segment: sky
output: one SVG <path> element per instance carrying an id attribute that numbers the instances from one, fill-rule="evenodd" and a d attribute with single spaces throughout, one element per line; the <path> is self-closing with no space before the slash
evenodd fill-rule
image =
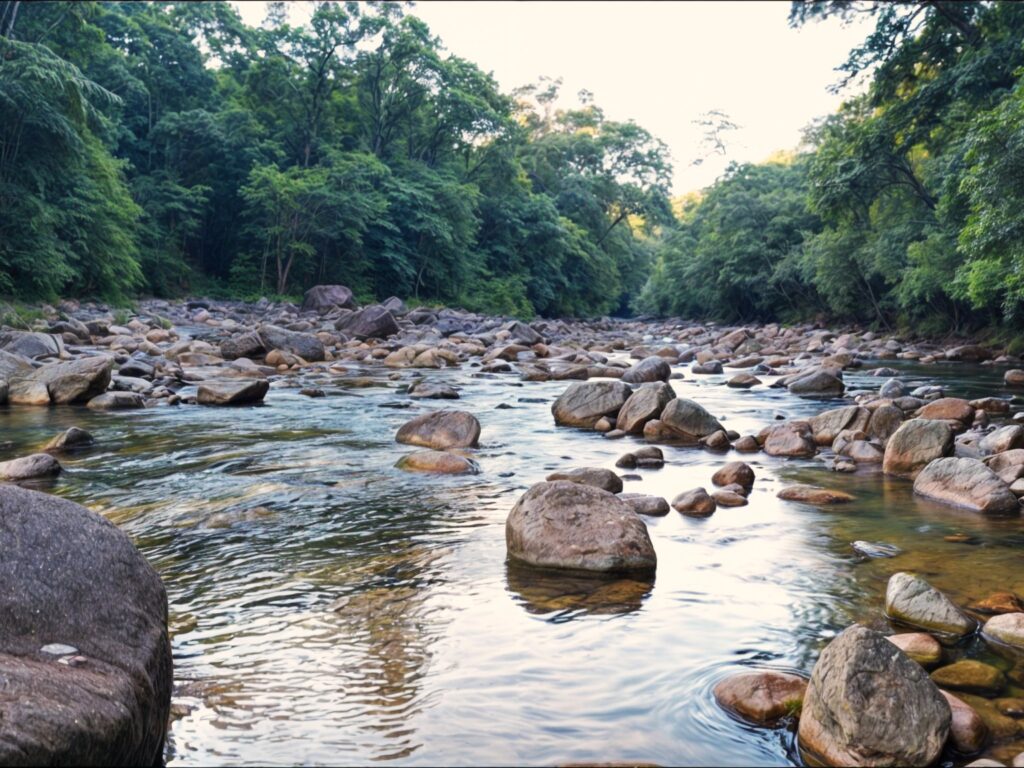
<path id="1" fill-rule="evenodd" d="M 864 20 L 843 26 L 836 20 L 813 23 L 799 30 L 788 27 L 789 1 L 749 2 L 536 2 L 432 0 L 418 3 L 410 12 L 425 20 L 449 51 L 492 73 L 505 93 L 542 75 L 563 78 L 563 105 L 575 107 L 578 90 L 586 88 L 609 120 L 633 120 L 669 145 L 674 165 L 674 194 L 680 194 L 710 185 L 731 161 L 759 163 L 776 151 L 796 148 L 803 128 L 814 119 L 835 111 L 855 90 L 832 95 L 827 88 L 839 79 L 835 69 L 870 30 Z M 702 142 L 705 129 L 693 123 L 711 110 L 723 111 L 739 128 L 726 134 L 727 155 L 710 155 Z M 247 24 L 259 25 L 265 16 L 265 2 L 236 2 Z M 310 3 L 291 2 L 290 22 L 299 23 L 308 18 Z"/>

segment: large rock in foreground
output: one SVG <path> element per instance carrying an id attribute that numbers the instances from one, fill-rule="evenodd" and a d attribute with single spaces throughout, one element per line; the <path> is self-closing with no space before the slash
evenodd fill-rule
<path id="1" fill-rule="evenodd" d="M 565 481 L 536 483 L 517 502 L 506 520 L 506 544 L 509 558 L 537 567 L 606 572 L 655 570 L 656 557 L 646 526 L 632 508 L 611 493 L 594 487 Z"/>
<path id="2" fill-rule="evenodd" d="M 570 385 L 552 405 L 552 411 L 556 424 L 575 427 L 592 428 L 603 416 L 615 416 L 633 393 L 630 387 L 620 381 L 601 380 L 577 382 Z"/>
<path id="3" fill-rule="evenodd" d="M 445 450 L 451 448 L 468 448 L 477 446 L 481 428 L 477 419 L 469 412 L 454 410 L 440 410 L 416 417 L 404 424 L 398 431 L 395 440 L 400 443 L 421 446 L 437 450 Z"/>
<path id="4" fill-rule="evenodd" d="M 883 460 L 883 471 L 888 474 L 897 475 L 910 475 L 918 471 L 936 459 L 948 456 L 954 451 L 954 433 L 946 421 L 923 419 L 912 419 L 903 423 L 888 440 Z"/>
<path id="5" fill-rule="evenodd" d="M 927 766 L 937 758 L 949 734 L 951 719 L 950 707 L 926 672 L 878 633 L 860 625 L 845 630 L 826 647 L 816 663 L 804 700 L 798 732 L 800 747 L 817 760 L 832 766 Z"/>
<path id="6" fill-rule="evenodd" d="M 914 483 L 914 493 L 944 503 L 991 515 L 1016 515 L 1020 513 L 1020 504 L 1006 483 L 994 472 L 978 459 L 949 457 L 934 460 L 920 472 Z"/>
<path id="7" fill-rule="evenodd" d="M 891 618 L 907 624 L 950 635 L 962 636 L 973 632 L 976 626 L 975 622 L 966 616 L 941 592 L 922 579 L 905 572 L 898 572 L 890 577 L 887 587 L 885 606 L 886 614 Z"/>
<path id="8" fill-rule="evenodd" d="M 160 578 L 121 531 L 103 518 L 72 502 L 10 486 L 0 486 L 0 584 L 0 765 L 155 765 L 160 761 L 170 705 L 172 662 L 167 630 L 167 600 Z"/>

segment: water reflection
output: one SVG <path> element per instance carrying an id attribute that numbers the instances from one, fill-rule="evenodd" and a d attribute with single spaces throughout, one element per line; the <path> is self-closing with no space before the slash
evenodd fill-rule
<path id="1" fill-rule="evenodd" d="M 654 577 L 633 576 L 629 577 L 593 575 L 533 569 L 509 563 L 506 567 L 508 590 L 528 613 L 540 615 L 553 614 L 552 621 L 565 621 L 584 614 L 604 615 L 623 614 L 638 611 L 654 587 Z"/>

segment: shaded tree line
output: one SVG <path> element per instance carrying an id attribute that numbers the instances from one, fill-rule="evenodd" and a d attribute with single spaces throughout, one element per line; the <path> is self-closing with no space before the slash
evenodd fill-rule
<path id="1" fill-rule="evenodd" d="M 1020 328 L 1024 319 L 1024 4 L 1005 2 L 878 2 L 830 0 L 793 3 L 789 20 L 795 27 L 828 17 L 848 19 L 862 14 L 873 19 L 874 29 L 841 67 L 840 88 L 863 77 L 868 90 L 809 128 L 801 151 L 760 164 L 733 165 L 716 184 L 683 203 L 679 224 L 660 238 L 650 277 L 635 305 L 642 311 L 737 320 L 794 320 L 821 316 L 870 322 L 882 327 L 909 325 L 938 332 L 1001 324 Z"/>
<path id="2" fill-rule="evenodd" d="M 515 315 L 582 315 L 624 311 L 640 292 L 649 271 L 658 229 L 673 222 L 668 193 L 671 170 L 666 147 L 639 125 L 608 120 L 587 92 L 574 109 L 558 108 L 560 81 L 547 79 L 507 95 L 475 64 L 448 53 L 421 20 L 397 3 L 316 2 L 308 24 L 290 25 L 285 3 L 272 3 L 264 25 L 248 27 L 228 3 L 31 2 L 0 0 L 0 292 L 26 299 L 92 295 L 114 300 L 149 294 L 295 295 L 315 283 L 345 282 L 363 299 L 402 296 Z"/>

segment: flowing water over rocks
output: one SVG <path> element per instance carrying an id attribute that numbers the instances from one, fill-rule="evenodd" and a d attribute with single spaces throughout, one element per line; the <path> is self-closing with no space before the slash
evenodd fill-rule
<path id="1" fill-rule="evenodd" d="M 12 405 L 0 411 L 5 439 L 0 461 L 32 455 L 70 426 L 86 430 L 96 442 L 58 456 L 63 472 L 23 484 L 83 503 L 124 529 L 162 577 L 168 596 L 176 678 L 166 756 L 169 765 L 397 762 L 401 764 L 554 764 L 634 761 L 661 764 L 785 764 L 800 761 L 793 726 L 754 730 L 716 706 L 712 689 L 731 674 L 768 669 L 808 677 L 826 643 L 856 621 L 889 635 L 898 630 L 885 618 L 885 592 L 890 575 L 912 571 L 963 608 L 1001 592 L 1024 594 L 1021 519 L 985 515 L 914 496 L 912 479 L 883 473 L 880 463 L 854 465 L 856 472 L 829 472 L 830 454 L 785 456 L 705 450 L 688 439 L 663 442 L 664 465 L 615 470 L 619 458 L 649 445 L 639 433 L 608 440 L 601 432 L 556 425 L 550 408 L 571 384 L 554 364 L 540 377 L 541 360 L 523 360 L 513 351 L 477 367 L 393 368 L 371 356 L 273 372 L 262 404 L 227 407 L 163 406 L 106 412 L 75 404 L 50 407 Z M 719 506 L 712 516 L 643 516 L 657 559 L 657 572 L 595 576 L 530 569 L 506 559 L 505 518 L 524 492 L 550 475 L 587 467 L 619 471 L 624 491 L 671 499 L 692 488 L 716 489 L 711 476 L 739 458 L 754 471 L 746 507 Z M 671 365 L 673 393 L 705 408 L 729 440 L 852 403 L 849 392 L 878 389 L 887 379 L 868 375 L 870 363 L 842 372 L 847 397 L 840 398 L 831 379 L 813 400 L 772 384 L 782 379 L 781 369 L 755 370 L 764 384 L 746 390 L 725 386 L 736 371 L 692 376 L 688 363 Z M 430 383 L 458 390 L 458 407 L 480 421 L 479 447 L 468 451 L 480 474 L 404 472 L 394 463 L 419 448 L 394 442 L 408 420 L 442 408 L 438 401 L 410 398 L 405 389 L 421 372 Z M 908 391 L 939 384 L 947 397 L 1011 397 L 1002 366 L 886 360 Z M 1007 676 L 1002 698 L 1022 697 L 1014 662 L 974 636 L 943 651 L 946 664 L 963 657 L 987 663 Z M 823 506 L 778 499 L 780 489 L 803 484 L 849 493 L 852 502 Z M 998 714 L 1005 738 L 985 754 L 1007 761 L 1023 749 L 1024 722 Z M 216 339 L 202 322 L 174 321 L 178 335 Z M 610 350 L 607 365 L 636 363 L 626 350 Z M 644 341 L 653 350 L 680 341 L 657 335 Z M 184 401 L 195 395 L 196 380 L 173 393 Z M 526 376 L 494 372 L 504 360 Z M 892 556 L 864 555 L 866 541 Z M 325 397 L 300 394 L 317 387 Z"/>

